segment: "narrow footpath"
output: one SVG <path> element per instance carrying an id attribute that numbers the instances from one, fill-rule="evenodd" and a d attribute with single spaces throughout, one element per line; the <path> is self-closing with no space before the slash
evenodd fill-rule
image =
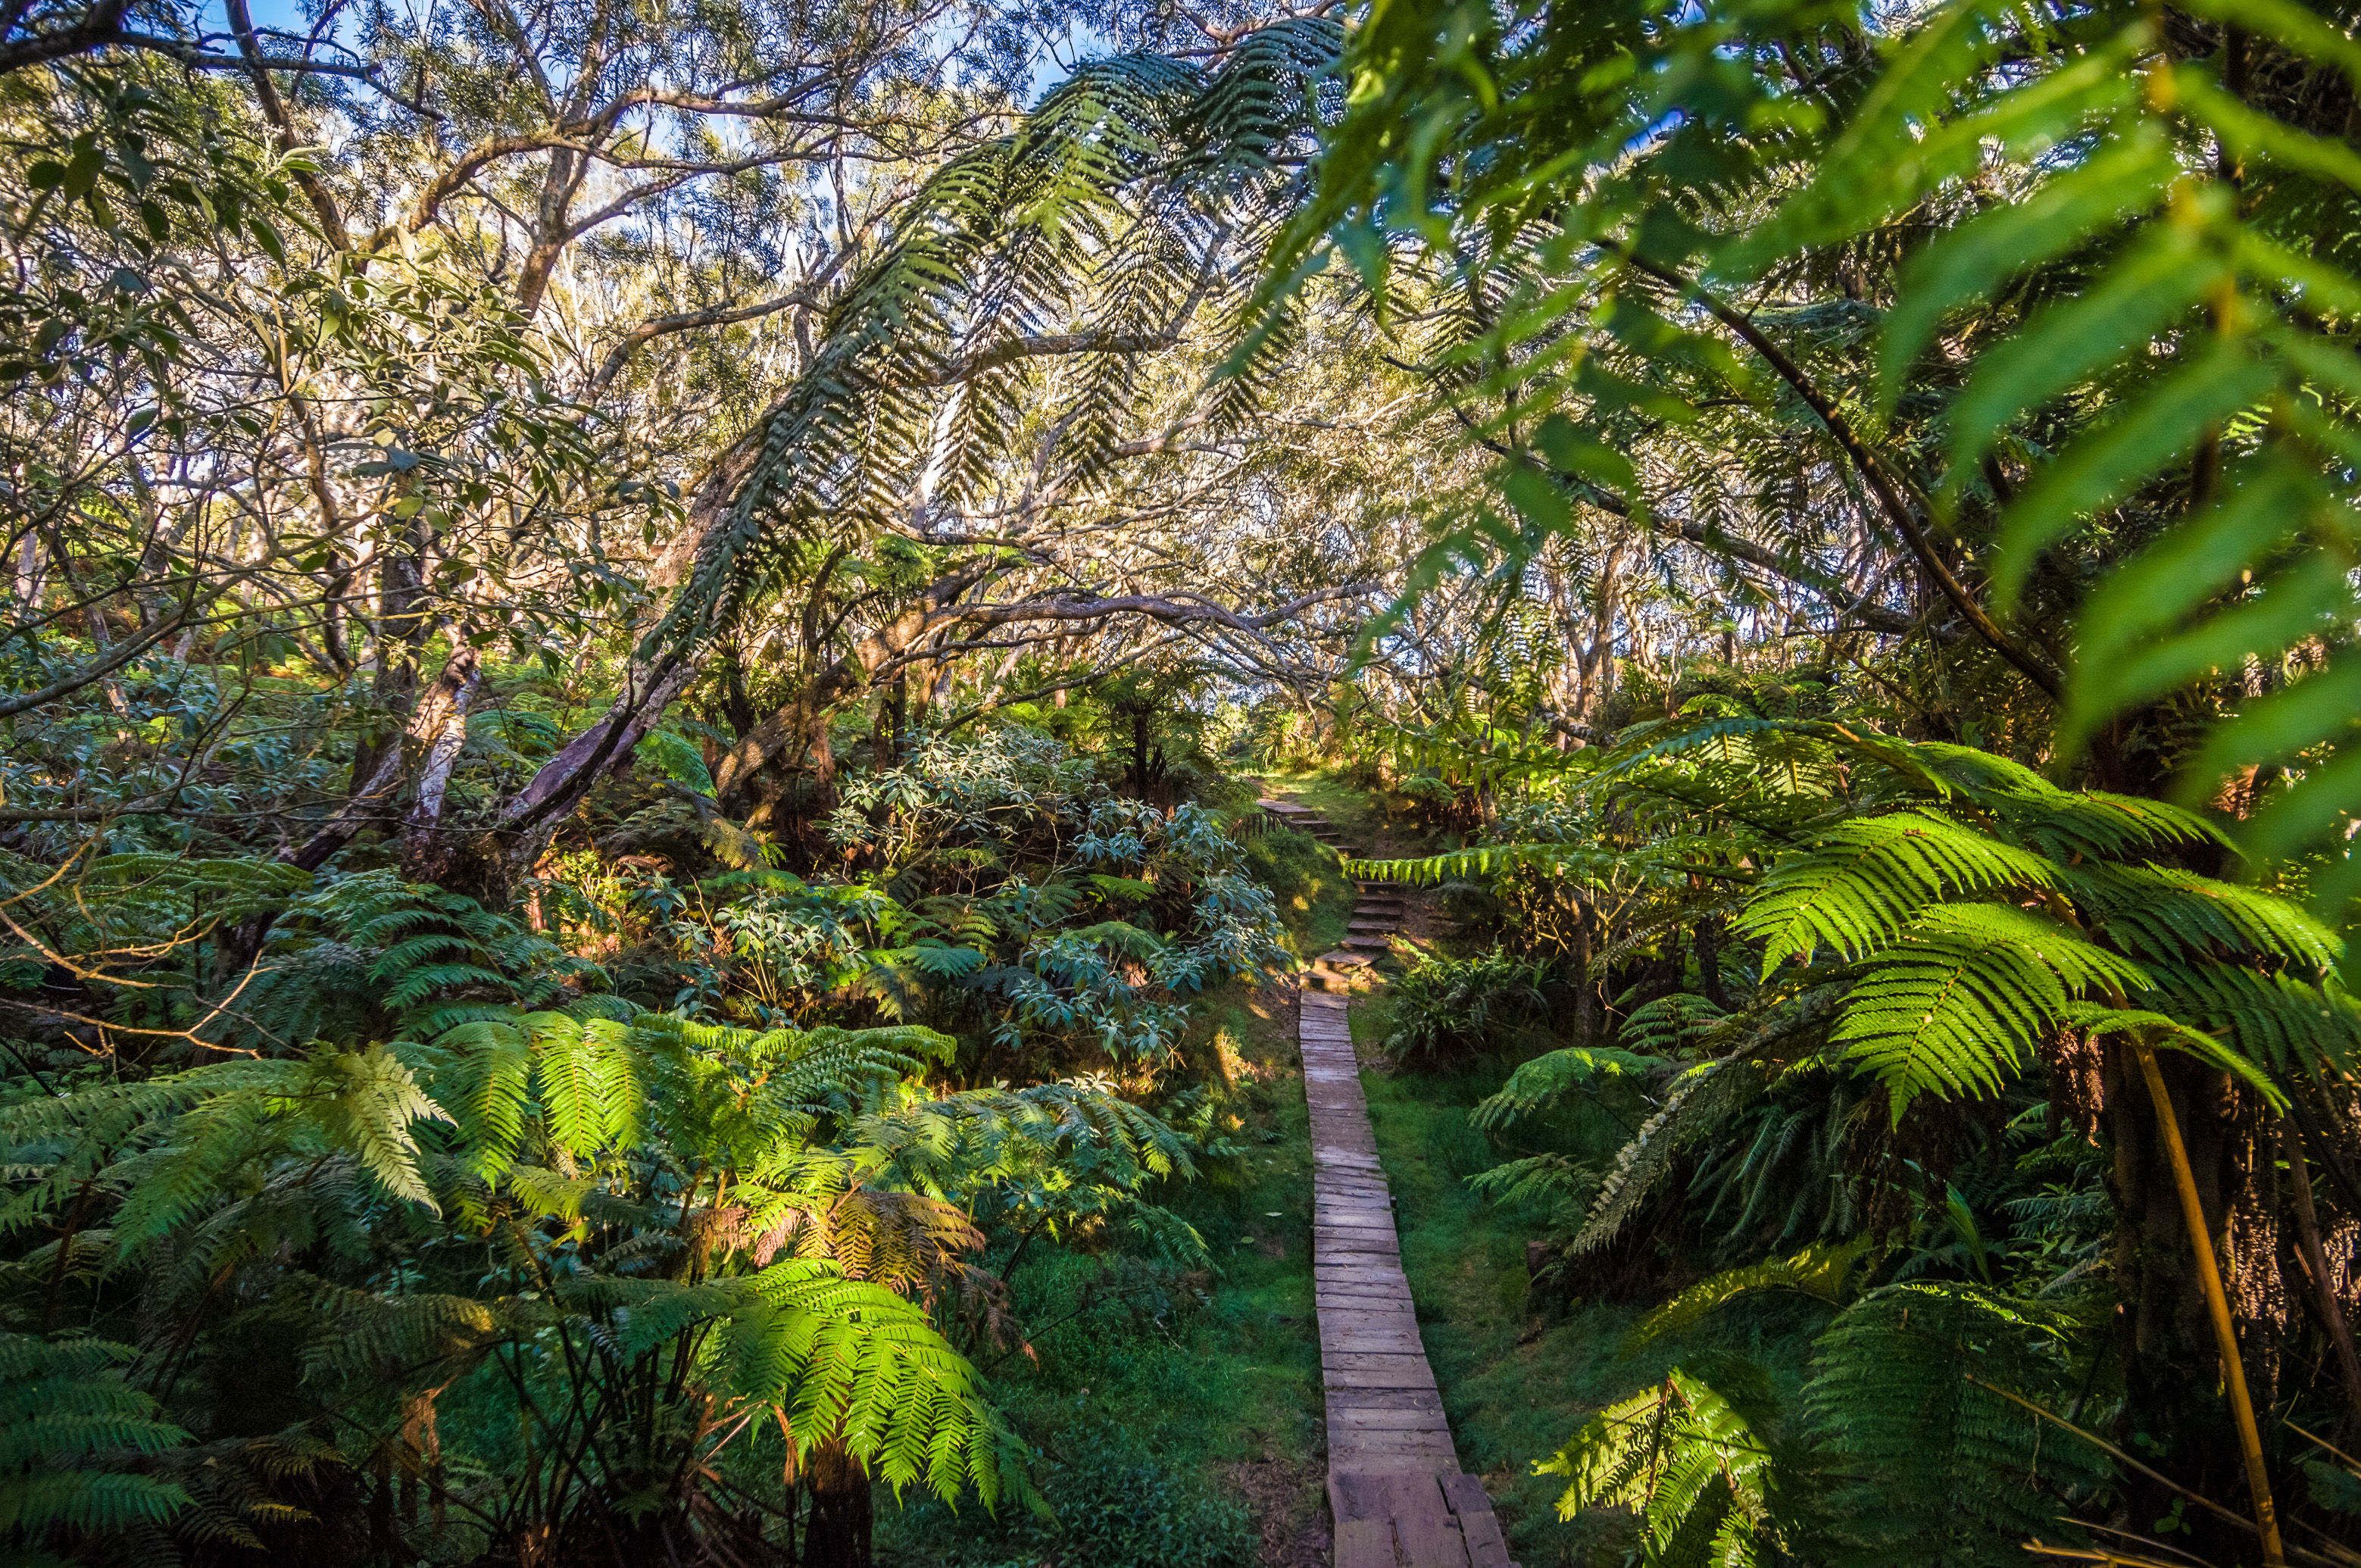
<path id="1" fill-rule="evenodd" d="M 1494 1512 L 1478 1479 L 1461 1472 L 1436 1384 L 1421 1340 L 1349 1030 L 1345 970 L 1369 965 L 1383 951 L 1402 914 L 1400 894 L 1365 883 L 1343 948 L 1316 959 L 1301 999 L 1300 1035 L 1313 1147 L 1313 1265 L 1328 1431 L 1329 1497 L 1335 1525 L 1334 1568 L 1512 1568 Z M 1314 810 L 1268 799 L 1263 807 L 1351 857 L 1353 852 Z"/>

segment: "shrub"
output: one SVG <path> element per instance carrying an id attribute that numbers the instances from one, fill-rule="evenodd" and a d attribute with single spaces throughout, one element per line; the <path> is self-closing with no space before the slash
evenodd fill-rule
<path id="1" fill-rule="evenodd" d="M 1537 1027 L 1547 1013 L 1542 987 L 1547 967 L 1498 950 L 1468 959 L 1429 958 L 1420 961 L 1390 988 L 1395 1001 L 1395 1027 L 1384 1042 L 1385 1050 L 1398 1058 L 1461 1056 L 1500 1048 L 1516 1034 Z"/>
<path id="2" fill-rule="evenodd" d="M 1035 1478 L 1056 1518 L 1054 1523 L 1005 1502 L 996 1519 L 970 1509 L 959 1516 L 931 1497 L 912 1507 L 890 1525 L 884 1561 L 939 1568 L 1026 1568 L 1047 1560 L 1106 1568 L 1244 1568 L 1257 1558 L 1246 1513 L 1240 1504 L 1215 1495 L 1202 1479 L 1164 1461 L 1119 1427 L 1092 1424 L 1061 1433 L 1055 1454 L 1039 1464 Z"/>

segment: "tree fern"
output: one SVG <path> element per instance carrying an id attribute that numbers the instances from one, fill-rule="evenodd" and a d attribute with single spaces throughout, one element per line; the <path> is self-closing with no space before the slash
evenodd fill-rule
<path id="1" fill-rule="evenodd" d="M 1915 810 L 1856 820 L 1837 828 L 1812 851 L 1780 861 L 1752 895 L 1738 928 L 1765 943 L 1762 971 L 1766 977 L 1792 955 L 1808 956 L 1821 945 L 1855 958 L 1894 939 L 1918 913 L 1946 894 L 2004 887 L 2035 889 L 2053 884 L 2056 874 L 2048 860 L 1973 831 L 1932 810 Z"/>
<path id="2" fill-rule="evenodd" d="M 1631 1331 L 1632 1341 L 1642 1343 L 1688 1331 L 1726 1305 L 1743 1297 L 1764 1291 L 1782 1291 L 1811 1297 L 1833 1308 L 1842 1303 L 1870 1243 L 1866 1237 L 1831 1244 L 1816 1244 L 1787 1258 L 1772 1260 L 1717 1274 L 1685 1289 L 1669 1301 L 1647 1313 Z"/>
<path id="3" fill-rule="evenodd" d="M 2072 1541 L 2078 1533 L 2069 1520 L 2111 1477 L 2110 1466 L 2097 1450 L 2038 1431 L 2038 1418 L 1981 1384 L 1997 1385 L 2039 1404 L 2070 1397 L 2077 1370 L 2070 1354 L 2078 1324 L 2061 1313 L 1976 1287 L 1909 1284 L 1875 1290 L 1842 1313 L 1818 1339 L 1805 1401 L 1809 1424 L 1844 1483 L 1827 1500 L 1838 1563 L 1884 1563 L 1899 1551 L 1922 1563 L 1965 1565 L 2019 1562 L 2027 1538 Z"/>
<path id="4" fill-rule="evenodd" d="M 2147 972 L 2129 960 L 2078 938 L 2054 921 L 2006 905 L 1952 905 L 1926 910 L 1898 938 L 1879 947 L 1852 988 L 1832 1037 L 1888 1088 L 1896 1121 L 1914 1097 L 1931 1091 L 1950 1098 L 1973 1098 L 1995 1092 L 2028 1064 L 2033 1042 L 2063 1018 L 2071 1000 L 2092 991 L 2117 992 L 2147 989 Z"/>
<path id="5" fill-rule="evenodd" d="M 1566 1520 L 1599 1507 L 1631 1507 L 1642 1519 L 1641 1562 L 1652 1568 L 1736 1568 L 1768 1555 L 1779 1540 L 1772 1502 L 1772 1453 L 1748 1420 L 1701 1376 L 1675 1369 L 1665 1382 L 1599 1410 L 1554 1457 L 1534 1465 L 1536 1475 L 1565 1475 L 1569 1480 L 1555 1507 Z"/>
<path id="6" fill-rule="evenodd" d="M 163 1524 L 190 1506 L 190 1495 L 174 1484 L 125 1469 L 123 1462 L 186 1443 L 190 1434 L 156 1418 L 155 1399 L 124 1382 L 119 1368 L 136 1354 L 129 1347 L 100 1340 L 0 1333 L 0 1530 L 29 1550 L 18 1560 L 32 1565 L 63 1561 L 40 1549 L 64 1530 L 99 1537 L 141 1524 Z"/>
<path id="7" fill-rule="evenodd" d="M 1282 23 L 1251 38 L 1210 76 L 1180 60 L 1137 54 L 1089 62 L 1052 91 L 1012 134 L 957 158 L 932 176 L 903 215 L 884 253 L 842 289 L 808 367 L 766 417 L 760 453 L 727 518 L 707 536 L 694 577 L 643 648 L 645 658 L 692 644 L 727 624 L 752 588 L 783 568 L 795 543 L 862 519 L 882 526 L 918 484 L 931 503 L 954 510 L 1027 430 L 1016 415 L 1024 356 L 1012 340 L 1082 322 L 1082 336 L 1107 342 L 1051 427 L 1070 432 L 1074 449 L 1062 465 L 1084 487 L 1108 462 L 1119 411 L 1128 406 L 1138 342 L 1167 334 L 1176 301 L 1192 305 L 1224 272 L 1223 251 L 1288 184 L 1274 150 L 1306 137 L 1341 34 L 1332 23 L 1307 19 Z M 1250 350 L 1213 417 L 1230 420 L 1253 391 L 1260 357 Z"/>
<path id="8" fill-rule="evenodd" d="M 1618 1048 L 1576 1047 L 1549 1052 L 1519 1064 L 1500 1089 L 1478 1103 L 1468 1114 L 1473 1124 L 1487 1129 L 1503 1127 L 1552 1104 L 1576 1090 L 1592 1090 L 1607 1081 L 1640 1076 L 1666 1064 L 1657 1057 Z"/>

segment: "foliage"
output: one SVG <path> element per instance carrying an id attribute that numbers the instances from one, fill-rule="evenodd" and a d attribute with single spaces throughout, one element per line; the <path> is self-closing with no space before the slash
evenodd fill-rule
<path id="1" fill-rule="evenodd" d="M 1775 1543 L 1768 1495 L 1770 1453 L 1746 1419 L 1702 1378 L 1676 1372 L 1664 1382 L 1597 1413 L 1555 1456 L 1536 1465 L 1537 1472 L 1570 1477 L 1557 1508 L 1568 1519 L 1592 1508 L 1627 1506 L 1638 1509 L 1643 1520 L 1642 1562 L 1650 1565 L 1752 1562 L 1762 1545 Z"/>
<path id="2" fill-rule="evenodd" d="M 37 1564 L 63 1561 L 40 1548 L 64 1542 L 69 1533 L 99 1534 L 168 1521 L 192 1501 L 179 1486 L 121 1466 L 121 1457 L 156 1453 L 187 1441 L 188 1433 L 156 1419 L 154 1398 L 124 1382 L 119 1368 L 136 1354 L 129 1347 L 94 1340 L 12 1333 L 0 1337 L 0 1412 L 5 1412 L 5 1445 L 0 1448 L 0 1529 L 28 1550 L 20 1561 Z"/>
<path id="3" fill-rule="evenodd" d="M 1389 1055 L 1432 1058 L 1494 1048 L 1539 1019 L 1544 1008 L 1542 968 L 1498 951 L 1470 959 L 1422 958 L 1394 984 L 1398 1003 L 1394 1029 L 1383 1044 Z"/>

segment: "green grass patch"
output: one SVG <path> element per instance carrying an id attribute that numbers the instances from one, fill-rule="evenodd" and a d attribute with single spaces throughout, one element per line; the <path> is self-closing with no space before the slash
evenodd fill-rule
<path id="1" fill-rule="evenodd" d="M 1276 824 L 1246 841 L 1246 862 L 1250 874 L 1273 891 L 1298 956 L 1308 959 L 1334 948 L 1344 938 L 1357 894 L 1353 882 L 1344 875 L 1342 862 L 1334 853 L 1309 834 Z"/>
<path id="2" fill-rule="evenodd" d="M 1272 794 L 1319 811 L 1355 847 L 1367 853 L 1380 835 L 1411 830 L 1407 798 L 1367 790 L 1344 781 L 1327 769 L 1268 775 Z"/>
<path id="3" fill-rule="evenodd" d="M 1196 1182 L 1172 1184 L 1159 1196 L 1203 1237 L 1215 1269 L 1180 1271 L 1139 1255 L 1124 1234 L 1029 1249 L 1008 1277 L 1014 1308 L 1036 1354 L 1008 1354 L 991 1370 L 994 1398 L 1032 1450 L 1034 1476 L 1058 1518 L 1053 1524 L 1004 1504 L 995 1519 L 970 1502 L 956 1512 L 912 1492 L 900 1504 L 879 1493 L 878 1551 L 886 1563 L 973 1568 L 1056 1560 L 1111 1568 L 1242 1568 L 1257 1560 L 1256 1532 L 1221 1473 L 1224 1464 L 1308 1454 L 1318 1445 L 1323 1409 L 1311 1271 L 1309 1120 L 1285 1010 L 1234 988 L 1202 998 L 1190 1049 L 1220 1099 L 1216 1130 L 1242 1152 L 1209 1164 Z"/>

